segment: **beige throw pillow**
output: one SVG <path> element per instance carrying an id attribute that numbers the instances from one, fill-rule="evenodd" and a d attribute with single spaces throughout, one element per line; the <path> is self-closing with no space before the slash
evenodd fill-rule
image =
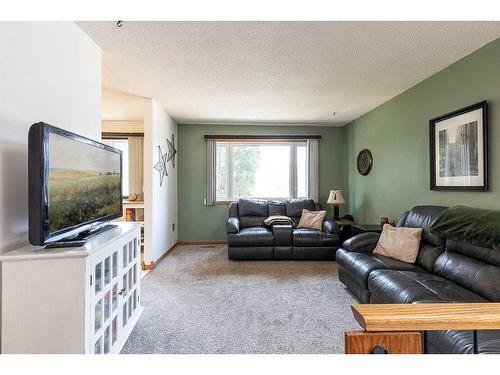
<path id="1" fill-rule="evenodd" d="M 384 224 L 382 232 L 373 253 L 382 255 L 396 259 L 408 263 L 415 263 L 419 250 L 422 228 L 394 227 L 388 224 Z"/>
<path id="2" fill-rule="evenodd" d="M 307 228 L 311 229 L 322 230 L 322 225 L 324 218 L 326 214 L 326 211 L 310 211 L 306 209 L 302 209 L 302 215 L 298 224 L 297 228 Z"/>

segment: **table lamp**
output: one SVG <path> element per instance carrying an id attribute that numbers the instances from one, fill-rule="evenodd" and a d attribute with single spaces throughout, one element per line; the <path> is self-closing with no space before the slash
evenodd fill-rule
<path id="1" fill-rule="evenodd" d="M 327 202 L 329 204 L 333 204 L 334 212 L 334 220 L 338 220 L 339 218 L 339 205 L 341 204 L 345 204 L 345 201 L 342 194 L 341 190 L 330 190 L 330 193 Z"/>

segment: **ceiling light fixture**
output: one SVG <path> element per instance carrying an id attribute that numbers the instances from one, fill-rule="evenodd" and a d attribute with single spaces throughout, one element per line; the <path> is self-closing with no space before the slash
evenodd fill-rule
<path id="1" fill-rule="evenodd" d="M 117 21 L 116 26 L 120 28 L 121 26 L 122 28 L 123 22 L 124 21 L 119 21 L 121 20 Z"/>

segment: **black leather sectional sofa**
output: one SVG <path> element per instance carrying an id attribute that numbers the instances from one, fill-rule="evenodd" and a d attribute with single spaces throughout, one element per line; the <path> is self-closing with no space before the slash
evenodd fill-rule
<path id="1" fill-rule="evenodd" d="M 438 216 L 447 207 L 435 206 L 418 206 L 404 213 L 398 221 L 397 226 L 423 228 L 420 250 L 415 264 L 410 264 L 372 253 L 380 235 L 373 233 L 364 233 L 347 240 L 337 252 L 336 258 L 339 268 L 339 278 L 362 303 L 421 303 L 500 302 L 500 251 L 439 237 L 429 232 L 428 228 L 432 225 Z M 471 331 L 429 331 L 427 335 L 428 353 L 473 353 L 473 335 Z M 478 343 L 479 353 L 500 353 L 500 331 L 483 331 L 478 333 Z"/>
<path id="2" fill-rule="evenodd" d="M 290 217 L 295 224 L 299 223 L 303 208 L 312 211 L 322 209 L 321 205 L 310 199 L 302 199 L 279 201 L 266 201 L 241 199 L 237 202 L 231 203 L 229 210 L 229 218 L 226 225 L 228 245 L 228 258 L 234 260 L 291 260 L 334 260 L 336 251 L 339 245 L 339 227 L 331 220 L 324 220 L 322 227 L 323 231 L 309 229 L 295 228 L 290 225 L 273 225 L 269 227 L 264 225 L 264 221 L 268 216 L 281 215 Z"/>

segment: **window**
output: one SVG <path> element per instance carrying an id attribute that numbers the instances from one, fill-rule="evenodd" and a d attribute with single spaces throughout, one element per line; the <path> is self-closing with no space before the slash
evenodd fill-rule
<path id="1" fill-rule="evenodd" d="M 217 141 L 216 146 L 216 197 L 218 201 L 233 200 L 243 197 L 275 199 L 286 198 L 300 198 L 308 196 L 307 142 L 303 141 L 299 142 L 257 142 Z"/>
<path id="2" fill-rule="evenodd" d="M 129 196 L 129 167 L 128 144 L 128 139 L 107 139 L 102 141 L 104 143 L 110 146 L 118 149 L 122 151 L 122 163 L 123 161 L 122 170 L 122 192 L 123 196 Z"/>

